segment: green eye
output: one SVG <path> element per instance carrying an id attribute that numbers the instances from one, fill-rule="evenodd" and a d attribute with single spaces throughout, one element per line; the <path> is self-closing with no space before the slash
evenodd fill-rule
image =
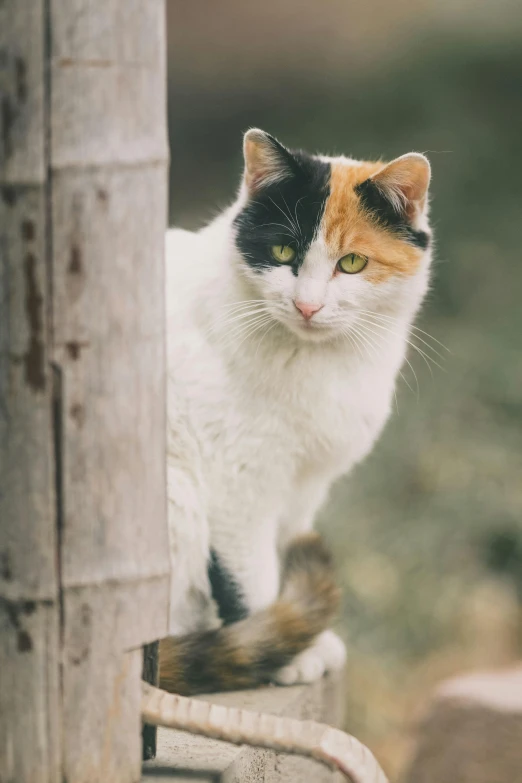
<path id="1" fill-rule="evenodd" d="M 345 273 L 354 274 L 363 270 L 367 264 L 368 260 L 367 258 L 354 253 L 350 253 L 343 257 L 338 262 L 339 270 Z"/>
<path id="2" fill-rule="evenodd" d="M 291 263 L 294 259 L 296 254 L 295 250 L 288 245 L 275 245 L 271 247 L 271 253 L 273 257 L 278 263 L 282 264 L 286 264 Z"/>

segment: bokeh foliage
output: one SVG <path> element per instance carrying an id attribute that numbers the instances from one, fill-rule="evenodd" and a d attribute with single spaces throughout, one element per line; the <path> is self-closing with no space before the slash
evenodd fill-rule
<path id="1" fill-rule="evenodd" d="M 221 82 L 190 79 L 190 66 L 178 74 L 175 54 L 171 54 L 170 125 L 172 152 L 172 221 L 187 226 L 199 225 L 232 198 L 241 172 L 241 132 L 252 125 L 267 129 L 290 146 L 369 158 L 390 158 L 413 149 L 427 152 L 433 165 L 432 218 L 438 240 L 432 290 L 417 325 L 443 343 L 414 341 L 436 363 L 430 368 L 414 348 L 398 387 L 396 413 L 371 457 L 335 488 L 320 524 L 335 546 L 346 603 L 340 627 L 352 650 L 348 676 L 349 726 L 375 746 L 393 773 L 399 772 L 408 752 L 408 732 L 414 715 L 436 680 L 462 668 L 501 664 L 520 654 L 520 600 L 522 596 L 522 81 L 522 38 L 466 35 L 461 32 L 434 34 L 358 69 L 325 68 L 303 74 L 297 67 L 267 72 L 247 83 L 231 76 Z"/>

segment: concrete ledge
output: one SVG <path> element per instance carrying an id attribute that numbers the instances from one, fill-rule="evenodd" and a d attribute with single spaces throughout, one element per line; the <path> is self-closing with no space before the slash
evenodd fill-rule
<path id="1" fill-rule="evenodd" d="M 310 781 L 317 783 L 340 783 L 343 778 L 314 761 L 245 747 L 237 747 L 227 744 L 165 729 L 158 729 L 158 758 L 144 763 L 142 783 L 156 781 L 182 783 L 253 783 L 259 781 L 274 783 Z M 343 676 L 338 674 L 308 686 L 298 686 L 285 688 L 275 687 L 225 694 L 214 694 L 204 698 L 214 703 L 299 718 L 318 720 L 337 726 L 341 725 L 344 696 Z"/>

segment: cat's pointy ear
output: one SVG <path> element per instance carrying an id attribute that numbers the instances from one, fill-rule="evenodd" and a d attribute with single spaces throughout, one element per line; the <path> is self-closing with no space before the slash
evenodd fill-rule
<path id="1" fill-rule="evenodd" d="M 295 162 L 290 152 L 271 135 L 257 128 L 252 128 L 245 133 L 243 147 L 245 167 L 244 178 L 249 192 L 255 192 L 263 187 L 291 176 Z"/>
<path id="2" fill-rule="evenodd" d="M 428 190 L 431 176 L 431 169 L 428 159 L 420 153 L 408 153 L 392 161 L 370 179 L 377 188 L 382 196 L 388 200 L 399 214 L 404 214 L 409 220 L 413 220 L 416 216 L 423 213 L 426 207 Z"/>

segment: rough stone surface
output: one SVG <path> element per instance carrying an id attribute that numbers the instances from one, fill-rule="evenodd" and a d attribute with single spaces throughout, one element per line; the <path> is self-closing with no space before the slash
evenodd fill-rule
<path id="1" fill-rule="evenodd" d="M 447 682 L 438 691 L 434 703 L 421 728 L 417 750 L 405 783 L 441 783 L 446 780 L 455 783 L 522 783 L 522 666 L 508 670 L 468 675 Z"/>
<path id="2" fill-rule="evenodd" d="M 142 783 L 158 780 L 180 783 L 249 783 L 260 781 L 266 783 L 281 783 L 285 781 L 313 781 L 317 783 L 341 783 L 343 778 L 314 761 L 242 746 L 236 747 L 228 744 L 165 729 L 159 729 L 157 758 L 144 764 Z M 204 698 L 219 704 L 301 718 L 319 720 L 335 725 L 340 725 L 342 718 L 343 687 L 341 674 L 328 677 L 312 685 L 283 688 L 276 687 L 226 694 L 214 694 Z"/>

